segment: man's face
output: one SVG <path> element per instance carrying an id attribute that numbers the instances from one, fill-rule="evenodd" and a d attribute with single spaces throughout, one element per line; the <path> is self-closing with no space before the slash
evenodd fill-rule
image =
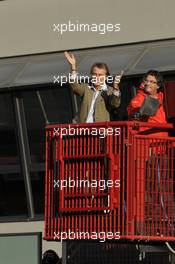
<path id="1" fill-rule="evenodd" d="M 155 95 L 156 94 L 158 89 L 159 89 L 159 86 L 155 77 L 156 76 L 148 75 L 145 79 L 144 81 L 145 91 L 151 95 Z"/>
<path id="2" fill-rule="evenodd" d="M 97 67 L 94 67 L 92 70 L 92 75 L 91 73 L 92 78 L 92 82 L 95 88 L 98 88 L 102 86 L 105 82 L 107 78 L 106 74 L 106 70 L 105 69 L 101 69 Z"/>

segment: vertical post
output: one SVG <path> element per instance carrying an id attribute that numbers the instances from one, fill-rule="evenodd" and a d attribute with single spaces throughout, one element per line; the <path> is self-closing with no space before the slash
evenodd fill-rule
<path id="1" fill-rule="evenodd" d="M 67 244 L 68 242 L 63 240 L 62 243 L 62 264 L 66 264 L 67 262 Z"/>
<path id="2" fill-rule="evenodd" d="M 16 123 L 17 127 L 16 126 L 17 132 L 19 145 L 20 157 L 21 164 L 23 176 L 24 176 L 25 189 L 27 198 L 28 214 L 30 219 L 34 219 L 34 207 L 32 191 L 31 184 L 29 168 L 31 162 L 30 161 L 30 156 L 29 145 L 28 140 L 26 123 L 24 110 L 23 101 L 23 100 L 19 94 L 14 94 L 13 97 L 13 104 L 14 106 Z"/>

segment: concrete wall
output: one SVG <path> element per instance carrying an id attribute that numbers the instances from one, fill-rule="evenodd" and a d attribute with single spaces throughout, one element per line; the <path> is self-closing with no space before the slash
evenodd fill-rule
<path id="1" fill-rule="evenodd" d="M 44 227 L 44 222 L 42 221 L 36 221 L 34 222 L 14 222 L 4 223 L 0 223 L 0 234 L 17 233 L 24 233 L 37 232 L 41 232 L 43 233 Z M 49 249 L 55 250 L 60 257 L 62 254 L 62 244 L 59 242 L 50 242 L 43 240 L 42 243 L 42 251 L 44 252 Z M 42 238 L 43 236 L 44 234 L 42 234 Z"/>
<path id="2" fill-rule="evenodd" d="M 137 42 L 152 40 L 171 38 L 175 38 L 175 15 L 174 17 L 175 4 L 175 0 L 149 0 L 145 1 L 141 0 L 100 0 L 88 0 L 86 1 L 80 0 L 9 0 L 0 1 L 0 57 L 13 56 L 28 54 L 42 53 L 70 49 L 76 49 L 126 43 Z M 69 19 L 74 24 L 83 23 L 95 23 L 98 25 L 102 23 L 120 24 L 120 32 L 109 32 L 105 34 L 99 34 L 99 32 L 66 32 L 61 35 L 56 29 L 55 33 L 53 24 L 68 23 Z"/>

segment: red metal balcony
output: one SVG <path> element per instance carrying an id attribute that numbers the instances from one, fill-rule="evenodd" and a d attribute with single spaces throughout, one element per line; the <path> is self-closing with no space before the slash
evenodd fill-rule
<path id="1" fill-rule="evenodd" d="M 157 240 L 170 241 L 175 239 L 175 175 L 174 171 L 175 163 L 175 138 L 168 135 L 160 137 L 158 132 L 167 132 L 173 129 L 173 125 L 169 124 L 156 124 L 133 122 L 106 122 L 104 123 L 60 125 L 50 125 L 46 127 L 46 178 L 45 201 L 45 239 L 50 240 L 77 239 L 100 239 L 119 240 L 117 239 L 142 240 Z"/>

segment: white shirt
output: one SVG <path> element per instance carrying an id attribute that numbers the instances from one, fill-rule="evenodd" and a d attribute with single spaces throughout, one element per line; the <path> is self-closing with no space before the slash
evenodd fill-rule
<path id="1" fill-rule="evenodd" d="M 86 123 L 90 123 L 94 122 L 94 118 L 95 104 L 97 98 L 100 92 L 103 91 L 108 90 L 107 86 L 105 85 L 107 84 L 102 84 L 104 85 L 100 88 L 102 89 L 96 90 L 94 86 L 89 86 L 89 88 L 94 90 L 94 92 L 90 108 L 86 121 Z"/>

